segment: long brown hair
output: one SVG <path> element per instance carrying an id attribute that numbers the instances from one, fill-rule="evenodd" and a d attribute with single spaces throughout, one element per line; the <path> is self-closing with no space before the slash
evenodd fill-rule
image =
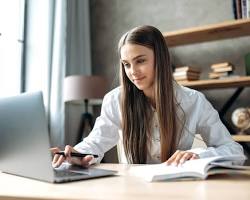
<path id="1" fill-rule="evenodd" d="M 177 144 L 177 130 L 176 103 L 175 99 L 172 72 L 168 49 L 163 36 L 159 30 L 151 26 L 141 26 L 135 28 L 124 34 L 120 40 L 118 48 L 119 56 L 122 46 L 128 43 L 142 45 L 153 50 L 155 58 L 155 84 L 154 90 L 157 116 L 158 116 L 160 136 L 161 150 L 161 162 L 165 161 L 175 152 Z M 123 143 L 125 152 L 128 162 L 133 163 L 146 163 L 148 150 L 148 145 L 151 141 L 153 113 L 151 106 L 147 98 L 142 91 L 137 88 L 127 77 L 122 62 L 120 62 L 120 73 L 121 95 L 121 109 L 122 121 Z"/>

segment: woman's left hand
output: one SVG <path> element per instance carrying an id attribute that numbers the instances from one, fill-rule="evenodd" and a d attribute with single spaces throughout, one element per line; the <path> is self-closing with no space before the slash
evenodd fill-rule
<path id="1" fill-rule="evenodd" d="M 190 160 L 199 159 L 199 156 L 196 154 L 191 152 L 185 151 L 177 150 L 166 162 L 167 165 L 171 165 L 178 166 L 179 164 L 183 164 L 185 161 Z"/>

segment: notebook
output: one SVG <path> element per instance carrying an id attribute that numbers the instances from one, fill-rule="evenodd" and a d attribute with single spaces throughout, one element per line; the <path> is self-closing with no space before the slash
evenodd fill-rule
<path id="1" fill-rule="evenodd" d="M 51 152 L 49 151 L 50 145 L 48 127 L 43 100 L 42 92 L 25 93 L 15 96 L 0 99 L 0 171 L 7 173 L 44 181 L 56 183 L 72 181 L 114 175 L 116 171 L 102 169 L 98 169 L 93 167 L 86 169 L 79 167 L 68 165 L 63 166 L 57 169 L 54 169 L 51 164 L 52 158 Z"/>

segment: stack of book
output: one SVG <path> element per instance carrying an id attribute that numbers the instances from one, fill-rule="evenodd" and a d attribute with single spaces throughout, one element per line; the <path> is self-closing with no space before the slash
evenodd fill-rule
<path id="1" fill-rule="evenodd" d="M 185 66 L 181 67 L 177 67 L 173 73 L 174 79 L 177 81 L 186 81 L 195 80 L 199 80 L 200 76 L 201 70 L 195 67 L 189 66 Z"/>
<path id="2" fill-rule="evenodd" d="M 234 67 L 231 63 L 227 62 L 222 62 L 224 63 L 218 63 L 211 65 L 212 72 L 209 73 L 209 78 L 212 79 L 217 79 L 227 77 L 233 74 L 234 68 Z"/>

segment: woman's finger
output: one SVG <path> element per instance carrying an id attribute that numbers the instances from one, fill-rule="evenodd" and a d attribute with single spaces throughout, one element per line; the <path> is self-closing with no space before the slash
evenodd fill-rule
<path id="1" fill-rule="evenodd" d="M 71 145 L 66 145 L 64 151 L 65 156 L 70 158 L 71 156 L 71 152 L 73 151 L 73 147 L 69 146 Z"/>
<path id="2" fill-rule="evenodd" d="M 61 151 L 60 150 L 58 147 L 55 147 L 48 149 L 54 154 L 52 162 L 52 166 L 55 167 L 59 167 L 57 166 L 58 164 L 57 163 L 60 157 L 60 155 L 54 153 Z"/>
<path id="3" fill-rule="evenodd" d="M 199 156 L 197 154 L 193 154 L 191 158 L 189 159 L 192 160 L 199 159 Z"/>
<path id="4" fill-rule="evenodd" d="M 177 166 L 179 164 L 183 164 L 185 161 L 190 160 L 199 159 L 199 156 L 197 154 L 190 152 L 183 151 L 177 150 L 166 162 L 167 165 L 171 165 L 172 163 L 172 165 Z"/>
<path id="5" fill-rule="evenodd" d="M 83 167 L 87 167 L 89 166 L 89 162 L 93 159 L 93 156 L 88 155 L 88 156 L 83 157 L 85 158 L 79 158 L 75 157 L 67 158 L 67 161 L 71 163 L 71 164 L 78 165 Z"/>
<path id="6" fill-rule="evenodd" d="M 179 150 L 177 150 L 166 162 L 167 165 L 169 165 L 173 163 L 176 157 L 181 151 Z"/>
<path id="7" fill-rule="evenodd" d="M 56 163 L 58 160 L 60 156 L 60 155 L 55 154 L 53 158 L 52 163 Z"/>
<path id="8" fill-rule="evenodd" d="M 179 164 L 182 164 L 186 161 L 192 158 L 193 154 L 188 152 L 184 153 L 182 157 L 179 161 Z"/>
<path id="9" fill-rule="evenodd" d="M 53 147 L 49 149 L 53 154 L 60 151 L 60 148 L 57 147 Z"/>
<path id="10" fill-rule="evenodd" d="M 172 162 L 173 165 L 176 166 L 177 166 L 185 153 L 184 151 L 180 151 L 176 156 L 174 160 Z"/>
<path id="11" fill-rule="evenodd" d="M 61 155 L 56 155 L 54 156 L 58 156 L 60 157 L 56 160 L 54 160 L 56 161 L 52 163 L 52 166 L 55 167 L 55 168 L 60 166 L 65 160 L 65 156 Z"/>

